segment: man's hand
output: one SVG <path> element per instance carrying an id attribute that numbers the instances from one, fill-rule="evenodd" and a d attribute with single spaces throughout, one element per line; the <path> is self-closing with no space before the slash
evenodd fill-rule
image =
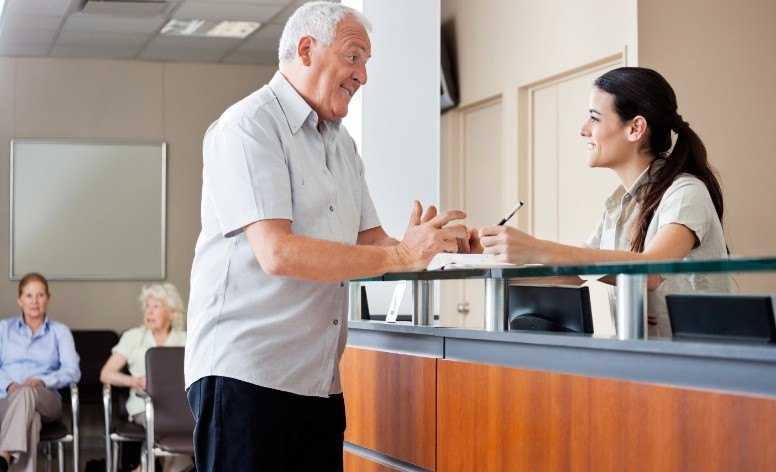
<path id="1" fill-rule="evenodd" d="M 20 384 L 16 382 L 12 382 L 7 388 L 7 392 L 9 395 L 14 393 L 19 387 L 20 389 Z"/>
<path id="2" fill-rule="evenodd" d="M 459 253 L 482 254 L 484 250 L 480 240 L 479 234 L 479 230 L 476 228 L 469 228 L 468 232 L 468 236 L 469 236 L 467 240 L 459 240 Z"/>
<path id="3" fill-rule="evenodd" d="M 408 228 L 401 242 L 395 248 L 406 271 L 422 270 L 426 267 L 435 254 L 442 252 L 454 253 L 458 251 L 458 240 L 468 240 L 469 236 L 466 227 L 462 225 L 444 226 L 452 221 L 466 218 L 465 212 L 453 210 L 437 214 L 437 209 L 431 205 L 424 216 L 421 202 L 415 201 Z"/>
<path id="4" fill-rule="evenodd" d="M 34 378 L 29 378 L 25 379 L 24 384 L 26 386 L 38 387 L 45 388 L 45 383 L 41 380 Z"/>

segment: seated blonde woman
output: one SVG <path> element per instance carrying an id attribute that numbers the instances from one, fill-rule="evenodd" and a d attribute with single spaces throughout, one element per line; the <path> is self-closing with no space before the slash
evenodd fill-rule
<path id="1" fill-rule="evenodd" d="M 145 426 L 144 401 L 135 393 L 146 388 L 145 365 L 145 355 L 147 350 L 154 347 L 179 347 L 185 345 L 186 333 L 183 329 L 184 323 L 184 310 L 180 295 L 172 283 L 150 285 L 143 287 L 140 297 L 141 307 L 143 314 L 143 325 L 127 330 L 121 337 L 118 344 L 112 349 L 112 354 L 103 367 L 100 376 L 101 382 L 115 386 L 130 387 L 130 394 L 126 404 L 126 409 L 132 422 Z M 165 472 L 186 471 L 194 466 L 189 457 L 162 457 L 162 464 Z M 125 366 L 129 367 L 129 375 L 122 372 Z"/>

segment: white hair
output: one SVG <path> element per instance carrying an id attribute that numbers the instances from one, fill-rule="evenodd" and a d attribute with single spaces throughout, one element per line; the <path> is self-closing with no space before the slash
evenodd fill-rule
<path id="1" fill-rule="evenodd" d="M 145 305 L 149 298 L 153 298 L 160 301 L 170 310 L 172 317 L 172 326 L 176 329 L 184 329 L 185 324 L 184 315 L 185 311 L 182 300 L 177 290 L 173 284 L 169 283 L 155 284 L 147 285 L 143 287 L 139 298 L 141 306 L 141 311 L 145 309 Z"/>
<path id="2" fill-rule="evenodd" d="M 304 36 L 311 36 L 320 46 L 329 46 L 335 38 L 337 24 L 346 16 L 353 16 L 365 29 L 370 34 L 372 30 L 371 23 L 364 15 L 352 8 L 336 3 L 325 1 L 316 1 L 304 4 L 296 10 L 286 23 L 279 43 L 278 58 L 280 63 L 290 61 L 295 57 L 297 45 L 300 38 Z"/>

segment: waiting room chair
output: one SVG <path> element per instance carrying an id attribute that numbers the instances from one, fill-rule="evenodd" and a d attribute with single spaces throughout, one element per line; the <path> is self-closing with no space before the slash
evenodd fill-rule
<path id="1" fill-rule="evenodd" d="M 184 347 L 158 347 L 149 349 L 146 354 L 146 391 L 144 395 L 146 420 L 146 441 L 144 445 L 144 469 L 149 472 L 155 472 L 155 457 L 169 455 L 194 455 L 193 435 L 195 424 L 186 396 L 183 365 L 184 361 Z"/>
<path id="2" fill-rule="evenodd" d="M 42 445 L 49 467 L 51 460 L 51 448 L 53 444 L 57 444 L 58 456 L 58 471 L 65 472 L 64 445 L 68 443 L 72 444 L 73 450 L 73 471 L 79 471 L 79 449 L 80 445 L 79 438 L 78 420 L 79 416 L 79 389 L 76 384 L 72 384 L 68 389 L 61 389 L 60 392 L 64 401 L 70 400 L 71 408 L 71 430 L 65 423 L 64 418 L 58 421 L 43 423 L 40 432 L 40 444 Z"/>
<path id="3" fill-rule="evenodd" d="M 117 472 L 121 458 L 121 444 L 128 442 L 142 443 L 146 438 L 146 432 L 144 427 L 129 421 L 129 416 L 126 407 L 126 402 L 129 396 L 129 389 L 124 387 L 114 387 L 110 385 L 103 384 L 103 402 L 105 433 L 106 465 L 106 472 Z M 117 411 L 114 419 L 114 411 Z"/>

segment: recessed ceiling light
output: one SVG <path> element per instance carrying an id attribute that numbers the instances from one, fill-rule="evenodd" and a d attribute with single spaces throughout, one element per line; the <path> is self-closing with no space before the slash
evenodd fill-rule
<path id="1" fill-rule="evenodd" d="M 238 21 L 220 21 L 171 19 L 162 29 L 161 33 L 165 35 L 180 36 L 208 37 L 227 38 L 245 38 L 261 26 L 261 24 L 256 22 Z"/>

